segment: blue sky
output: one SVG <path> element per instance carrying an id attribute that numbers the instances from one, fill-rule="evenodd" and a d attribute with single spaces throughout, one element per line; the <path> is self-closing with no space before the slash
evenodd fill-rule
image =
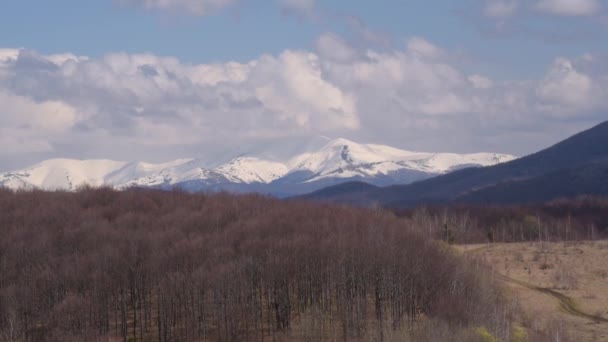
<path id="1" fill-rule="evenodd" d="M 341 136 L 364 142 L 384 143 L 408 149 L 461 152 L 488 151 L 527 154 L 607 118 L 608 83 L 608 4 L 601 0 L 438 0 L 433 2 L 393 0 L 361 1 L 327 0 L 64 0 L 46 1 L 4 1 L 0 6 L 0 102 L 5 104 L 0 109 L 0 169 L 18 168 L 42 158 L 57 157 L 165 160 L 194 154 L 216 155 L 245 144 L 252 146 L 294 137 Z"/>
<path id="2" fill-rule="evenodd" d="M 421 36 L 445 48 L 464 51 L 479 62 L 488 64 L 489 73 L 493 64 L 499 63 L 511 73 L 541 72 L 537 68 L 550 62 L 557 54 L 578 55 L 591 51 L 606 53 L 608 46 L 605 36 L 606 26 L 597 25 L 587 17 L 554 17 L 526 14 L 525 29 L 538 29 L 542 33 L 575 37 L 554 41 L 547 41 L 530 33 L 492 32 L 494 23 L 479 15 L 479 1 L 438 0 L 431 5 L 425 0 L 403 1 L 399 0 L 356 1 L 334 0 L 319 2 L 317 6 L 322 14 L 315 18 L 292 17 L 270 0 L 249 0 L 205 16 L 191 16 L 184 12 L 177 11 L 148 10 L 107 0 L 78 1 L 74 0 L 39 1 L 35 0 L 5 1 L 0 12 L 0 41 L 6 47 L 22 47 L 50 54 L 68 52 L 90 56 L 100 56 L 108 52 L 151 53 L 167 56 L 174 56 L 191 63 L 219 62 L 228 60 L 247 61 L 266 53 L 278 53 L 285 49 L 311 49 L 317 36 L 326 31 L 337 31 L 352 39 L 356 32 L 348 20 L 352 18 L 397 44 L 412 36 Z"/>

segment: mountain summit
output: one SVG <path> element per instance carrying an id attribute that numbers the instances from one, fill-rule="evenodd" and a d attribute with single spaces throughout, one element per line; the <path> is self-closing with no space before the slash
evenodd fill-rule
<path id="1" fill-rule="evenodd" d="M 454 170 L 475 166 L 487 166 L 513 160 L 514 156 L 492 153 L 462 154 L 413 152 L 377 144 L 361 144 L 345 139 L 335 139 L 316 150 L 297 153 L 282 160 L 274 160 L 264 157 L 264 153 L 237 156 L 224 163 L 204 163 L 198 159 L 182 159 L 160 164 L 103 160 L 82 160 L 56 159 L 48 160 L 24 169 L 0 174 L 0 186 L 16 189 L 22 188 L 61 189 L 71 190 L 86 184 L 94 186 L 106 185 L 121 189 L 129 187 L 141 187 L 164 188 L 178 187 L 189 191 L 224 190 L 239 192 L 255 191 L 284 196 L 306 193 L 328 186 L 350 181 L 362 181 L 379 186 L 405 184 L 443 174 Z"/>

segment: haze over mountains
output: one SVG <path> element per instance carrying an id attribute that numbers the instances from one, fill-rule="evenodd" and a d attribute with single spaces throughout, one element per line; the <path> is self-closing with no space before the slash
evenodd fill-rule
<path id="1" fill-rule="evenodd" d="M 93 186 L 107 185 L 120 189 L 132 187 L 172 188 L 176 187 L 191 191 L 225 190 L 237 192 L 256 192 L 269 193 L 279 196 L 288 196 L 310 192 L 325 187 L 349 181 L 362 181 L 379 186 L 410 183 L 472 166 L 487 166 L 513 160 L 513 156 L 494 153 L 461 154 L 445 153 L 427 153 L 406 151 L 383 145 L 360 144 L 344 139 L 327 140 L 319 147 L 310 147 L 295 151 L 283 159 L 273 158 L 263 151 L 234 157 L 227 162 L 206 163 L 199 159 L 181 159 L 159 164 L 105 160 L 87 160 L 53 159 L 19 170 L 0 174 L 0 185 L 13 189 L 31 188 L 72 190 L 86 184 Z"/>
<path id="2" fill-rule="evenodd" d="M 517 204 L 548 201 L 560 197 L 571 197 L 581 195 L 608 195 L 608 122 L 604 122 L 588 130 L 575 135 L 549 148 L 525 157 L 489 167 L 466 169 L 407 185 L 396 185 L 382 188 L 360 183 L 350 183 L 324 189 L 303 197 L 309 199 L 363 205 L 377 204 L 390 207 L 405 207 L 428 203 L 462 202 L 488 204 Z"/>

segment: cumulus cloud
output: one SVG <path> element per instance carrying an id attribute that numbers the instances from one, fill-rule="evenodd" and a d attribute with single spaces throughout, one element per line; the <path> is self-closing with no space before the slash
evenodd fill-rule
<path id="1" fill-rule="evenodd" d="M 276 114 L 280 120 L 287 119 L 292 120 L 302 128 L 330 129 L 334 128 L 353 129 L 359 128 L 359 124 L 356 107 L 353 96 L 346 93 L 330 82 L 322 78 L 319 59 L 317 55 L 310 53 L 287 51 L 277 57 L 265 56 L 256 63 L 252 80 L 257 98 L 264 106 Z"/>
<path id="2" fill-rule="evenodd" d="M 205 15 L 228 6 L 236 2 L 238 0 L 114 0 L 119 3 L 132 6 L 146 8 L 144 9 L 181 12 L 196 15 Z"/>
<path id="3" fill-rule="evenodd" d="M 483 4 L 483 14 L 488 17 L 497 18 L 507 18 L 513 16 L 516 12 L 519 6 L 518 2 L 515 0 L 486 0 Z"/>
<path id="4" fill-rule="evenodd" d="M 542 101 L 541 104 L 544 110 L 556 113 L 563 113 L 571 115 L 576 115 L 578 111 L 582 111 L 595 108 L 608 109 L 603 98 L 607 95 L 605 79 L 594 80 L 592 76 L 581 70 L 577 70 L 574 61 L 564 58 L 557 58 L 552 65 L 544 79 L 539 84 L 537 91 Z M 585 55 L 579 60 L 582 62 L 590 62 Z"/>
<path id="5" fill-rule="evenodd" d="M 77 115 L 75 109 L 61 101 L 45 101 L 38 103 L 29 98 L 16 95 L 0 90 L 0 102 L 3 107 L 0 111 L 0 146 L 10 147 L 0 149 L 0 155 L 13 155 L 31 152 L 44 152 L 52 150 L 50 140 L 57 138 L 68 132 L 75 122 Z"/>
<path id="6" fill-rule="evenodd" d="M 249 63 L 229 63 L 210 65 L 187 65 L 176 59 L 148 55 L 110 54 L 98 59 L 74 58 L 62 58 L 41 55 L 32 51 L 22 50 L 18 52 L 4 53 L 0 70 L 0 99 L 4 105 L 3 128 L 14 127 L 13 135 L 23 134 L 17 128 L 22 127 L 32 134 L 48 138 L 50 147 L 56 133 L 66 134 L 84 132 L 106 136 L 112 139 L 136 140 L 140 144 L 201 144 L 228 136 L 236 135 L 249 138 L 275 137 L 292 132 L 351 130 L 359 128 L 357 109 L 354 98 L 322 77 L 318 55 L 302 51 L 286 51 L 277 56 L 265 55 Z"/>
<path id="7" fill-rule="evenodd" d="M 357 48 L 336 34 L 327 33 L 318 38 L 316 51 L 287 50 L 275 55 L 263 55 L 247 63 L 189 64 L 175 58 L 144 54 L 113 53 L 97 58 L 89 58 L 66 54 L 49 56 L 26 50 L 0 49 L 0 138 L 0 155 L 24 155 L 43 152 L 56 158 L 80 149 L 79 158 L 99 157 L 125 159 L 167 159 L 188 156 L 215 155 L 230 145 L 254 147 L 261 142 L 325 135 L 377 142 L 418 150 L 491 151 L 517 152 L 512 141 L 498 139 L 501 126 L 545 126 L 566 118 L 570 123 L 578 117 L 589 118 L 608 109 L 608 66 L 602 64 L 603 59 L 588 54 L 578 58 L 557 58 L 540 80 L 506 81 L 494 80 L 480 73 L 465 72 L 454 63 L 450 52 L 421 37 L 410 38 L 401 48 L 378 50 Z M 89 150 L 98 153 L 91 157 Z"/>

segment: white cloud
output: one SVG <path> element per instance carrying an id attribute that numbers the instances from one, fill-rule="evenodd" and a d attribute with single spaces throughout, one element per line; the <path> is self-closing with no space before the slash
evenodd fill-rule
<path id="1" fill-rule="evenodd" d="M 8 62 L 17 58 L 19 54 L 19 49 L 0 48 L 0 63 L 4 63 Z"/>
<path id="2" fill-rule="evenodd" d="M 468 77 L 469 82 L 471 83 L 474 88 L 479 89 L 487 89 L 491 87 L 492 87 L 493 83 L 491 80 L 483 76 L 475 74 Z"/>
<path id="3" fill-rule="evenodd" d="M 510 17 L 514 15 L 518 9 L 519 5 L 516 0 L 486 0 L 483 5 L 483 14 L 488 17 L 497 18 L 506 18 Z"/>
<path id="4" fill-rule="evenodd" d="M 557 58 L 544 79 L 540 84 L 537 90 L 540 96 L 545 102 L 546 109 L 556 112 L 568 112 L 575 115 L 575 110 L 582 110 L 603 105 L 597 102 L 599 96 L 601 95 L 596 88 L 593 80 L 591 76 L 577 70 L 571 60 L 564 58 Z"/>
<path id="5" fill-rule="evenodd" d="M 353 98 L 328 81 L 322 78 L 318 55 L 309 53 L 286 51 L 278 57 L 264 56 L 257 64 L 251 80 L 255 88 L 257 99 L 267 108 L 279 115 L 280 120 L 294 120 L 297 125 L 303 128 L 308 128 L 312 127 L 330 129 L 336 128 L 351 129 L 359 129 L 359 124 L 356 107 Z"/>
<path id="6" fill-rule="evenodd" d="M 419 37 L 411 37 L 407 43 L 407 47 L 408 51 L 423 57 L 434 58 L 441 57 L 443 53 L 441 49 L 436 46 L 423 38 Z"/>
<path id="7" fill-rule="evenodd" d="M 120 3 L 152 10 L 158 10 L 182 12 L 195 15 L 205 15 L 233 4 L 238 0 L 114 0 Z"/>
<path id="8" fill-rule="evenodd" d="M 539 0 L 536 6 L 539 11 L 550 14 L 562 16 L 579 16 L 592 15 L 598 13 L 601 8 L 601 4 L 599 0 Z"/>
<path id="9" fill-rule="evenodd" d="M 469 97 L 467 93 L 468 83 L 464 75 L 442 58 L 444 52 L 433 44 L 419 37 L 409 39 L 406 50 L 386 52 L 367 51 L 364 58 L 345 62 L 337 60 L 325 60 L 323 66 L 326 77 L 341 88 L 356 95 L 361 113 L 369 113 L 361 120 L 377 120 L 371 113 L 378 113 L 381 109 L 384 117 L 393 124 L 402 122 L 404 118 L 423 115 L 441 115 L 462 113 L 470 109 Z M 389 112 L 382 108 L 393 107 Z"/>
<path id="10" fill-rule="evenodd" d="M 358 114 L 354 98 L 322 77 L 319 58 L 316 54 L 300 51 L 286 51 L 277 56 L 265 55 L 249 63 L 230 63 L 210 65 L 191 65 L 182 63 L 177 59 L 148 55 L 110 54 L 98 59 L 46 56 L 24 50 L 17 54 L 13 53 L 0 64 L 0 100 L 6 113 L 0 121 L 6 128 L 13 126 L 15 134 L 21 134 L 17 127 L 25 127 L 27 131 L 49 139 L 49 147 L 57 137 L 54 131 L 67 135 L 84 131 L 145 144 L 201 144 L 221 137 L 233 135 L 248 137 L 277 137 L 294 132 L 352 130 L 359 128 Z"/>
<path id="11" fill-rule="evenodd" d="M 50 133 L 63 133 L 73 126 L 76 120 L 77 116 L 75 109 L 61 101 L 47 101 L 37 102 L 27 97 L 14 95 L 0 90 L 0 103 L 2 103 L 2 112 L 8 113 L 0 117 L 0 125 L 7 127 L 13 126 L 19 128 L 32 127 L 39 130 Z"/>
<path id="12" fill-rule="evenodd" d="M 230 146 L 254 146 L 261 142 L 325 135 L 391 144 L 405 148 L 424 150 L 495 150 L 488 143 L 492 141 L 506 153 L 516 142 L 494 140 L 503 126 L 542 127 L 568 117 L 569 123 L 579 117 L 588 118 L 608 109 L 608 69 L 603 58 L 587 55 L 576 58 L 558 58 L 540 80 L 508 81 L 494 80 L 475 72 L 469 73 L 457 66 L 451 53 L 420 37 L 411 38 L 403 49 L 359 50 L 335 34 L 327 33 L 318 38 L 315 52 L 286 50 L 276 55 L 264 55 L 247 63 L 187 64 L 175 58 L 143 54 L 114 53 L 98 58 L 77 57 L 70 54 L 47 56 L 25 50 L 0 49 L 0 155 L 22 155 L 45 152 L 50 156 L 61 156 L 96 157 L 127 159 L 167 159 L 197 155 L 216 155 Z M 164 150 L 164 158 L 157 154 Z"/>
<path id="13" fill-rule="evenodd" d="M 5 147 L 0 149 L 0 155 L 51 151 L 51 140 L 60 137 L 68 132 L 76 122 L 78 114 L 74 108 L 61 101 L 48 101 L 36 102 L 30 98 L 12 94 L 0 88 L 0 102 L 3 106 L 0 110 L 0 145 Z"/>

